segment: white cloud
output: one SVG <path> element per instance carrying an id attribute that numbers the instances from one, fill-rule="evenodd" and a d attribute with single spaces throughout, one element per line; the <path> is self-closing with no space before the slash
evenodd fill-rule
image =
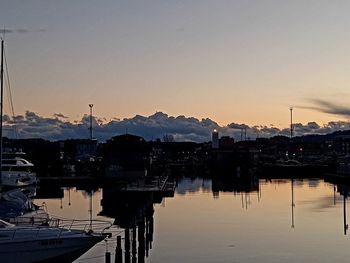
<path id="1" fill-rule="evenodd" d="M 207 118 L 201 120 L 191 117 L 180 116 L 174 117 L 161 112 L 158 112 L 148 117 L 137 115 L 132 118 L 126 118 L 122 120 L 115 119 L 103 124 L 102 119 L 93 116 L 94 137 L 101 141 L 104 141 L 114 136 L 127 133 L 141 136 L 148 140 L 160 138 L 167 134 L 173 136 L 176 141 L 189 141 L 202 142 L 211 140 L 211 133 L 215 128 L 219 131 L 220 136 L 230 136 L 239 141 L 243 137 L 254 139 L 258 137 L 270 137 L 278 135 L 290 136 L 290 128 L 281 129 L 271 126 L 249 126 L 245 124 L 232 123 L 226 126 L 221 127 L 214 121 Z M 60 114 L 56 114 L 51 118 L 43 117 L 36 113 L 27 111 L 24 116 L 15 116 L 13 120 L 7 116 L 4 117 L 5 136 L 13 137 L 13 128 L 15 124 L 20 138 L 42 138 L 50 140 L 76 139 L 81 138 L 89 138 L 89 134 L 90 116 L 85 114 L 79 122 L 67 122 L 67 117 Z M 311 134 L 325 134 L 340 130 L 350 129 L 350 122 L 338 121 L 321 126 L 314 122 L 310 122 L 304 125 L 299 123 L 294 124 L 294 135 L 297 136 Z"/>

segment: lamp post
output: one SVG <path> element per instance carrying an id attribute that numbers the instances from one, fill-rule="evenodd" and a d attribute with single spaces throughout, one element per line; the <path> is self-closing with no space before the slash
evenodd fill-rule
<path id="1" fill-rule="evenodd" d="M 89 131 L 90 129 L 90 140 L 94 139 L 93 138 L 93 134 L 92 121 L 92 116 L 93 104 L 89 104 L 90 110 L 90 126 Z"/>
<path id="2" fill-rule="evenodd" d="M 290 139 L 292 139 L 293 135 L 293 118 L 292 120 L 293 114 L 292 116 L 293 111 L 293 107 L 290 107 Z"/>

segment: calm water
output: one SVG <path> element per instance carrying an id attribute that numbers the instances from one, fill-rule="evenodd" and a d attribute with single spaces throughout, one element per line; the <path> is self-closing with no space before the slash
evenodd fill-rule
<path id="1" fill-rule="evenodd" d="M 138 262 L 254 262 L 315 262 L 348 262 L 350 255 L 350 238 L 344 228 L 344 208 L 343 187 L 327 183 L 321 180 L 277 180 L 267 181 L 263 180 L 244 186 L 230 185 L 206 179 L 191 179 L 185 178 L 179 180 L 174 197 L 165 198 L 149 195 L 120 195 L 112 189 L 99 189 L 92 194 L 93 217 L 108 220 L 123 227 L 115 225 L 113 232 L 122 235 L 124 249 L 125 241 L 125 227 L 139 224 L 135 239 L 135 247 L 134 256 Z M 88 219 L 89 215 L 90 196 L 88 192 L 74 188 L 64 188 L 61 193 L 65 197 L 47 198 L 34 199 L 36 204 L 46 203 L 50 214 L 71 218 Z M 104 262 L 104 254 L 106 250 L 112 253 L 112 263 L 114 260 L 115 240 L 98 244 L 75 262 Z M 132 250 L 133 232 L 130 228 L 130 262 L 132 262 Z"/>

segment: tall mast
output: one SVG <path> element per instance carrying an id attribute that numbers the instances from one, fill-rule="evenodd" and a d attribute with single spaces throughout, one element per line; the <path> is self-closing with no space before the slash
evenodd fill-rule
<path id="1" fill-rule="evenodd" d="M 3 87 L 4 69 L 4 46 L 4 41 L 5 40 L 1 39 L 1 63 L 0 76 L 1 80 L 0 101 L 0 182 L 1 184 L 2 176 L 2 154 L 3 150 L 2 148 L 3 140 L 2 136 L 3 122 Z"/>

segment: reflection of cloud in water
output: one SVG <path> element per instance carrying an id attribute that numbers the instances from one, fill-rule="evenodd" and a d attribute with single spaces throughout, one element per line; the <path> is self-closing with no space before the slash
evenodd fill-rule
<path id="1" fill-rule="evenodd" d="M 178 185 L 176 189 L 176 193 L 181 195 L 185 195 L 187 193 L 194 193 L 198 192 L 202 190 L 202 192 L 211 192 L 212 187 L 212 183 L 211 180 L 207 179 L 199 178 L 182 178 L 178 183 Z"/>
<path id="2" fill-rule="evenodd" d="M 308 183 L 310 188 L 317 188 L 320 182 L 320 180 L 318 179 L 309 179 Z"/>
<path id="3" fill-rule="evenodd" d="M 299 187 L 303 186 L 304 185 L 304 181 L 301 179 L 296 179 L 293 181 L 294 185 L 294 186 Z"/>
<path id="4" fill-rule="evenodd" d="M 343 197 L 338 195 L 335 197 L 335 201 L 333 195 L 328 195 L 330 196 L 325 196 L 311 200 L 307 200 L 299 201 L 298 200 L 297 205 L 313 205 L 313 207 L 309 208 L 306 209 L 313 212 L 326 212 L 325 210 L 331 209 L 332 208 L 336 208 L 337 206 L 338 205 L 343 202 Z M 334 200 L 336 203 L 336 205 L 334 205 Z"/>
<path id="5" fill-rule="evenodd" d="M 294 186 L 298 187 L 302 187 L 302 186 L 306 185 L 310 188 L 316 188 L 318 187 L 320 183 L 320 179 L 316 178 L 314 179 L 295 179 L 294 182 Z"/>
<path id="6" fill-rule="evenodd" d="M 290 183 L 290 179 L 260 179 L 260 184 L 263 185 L 280 185 Z"/>

